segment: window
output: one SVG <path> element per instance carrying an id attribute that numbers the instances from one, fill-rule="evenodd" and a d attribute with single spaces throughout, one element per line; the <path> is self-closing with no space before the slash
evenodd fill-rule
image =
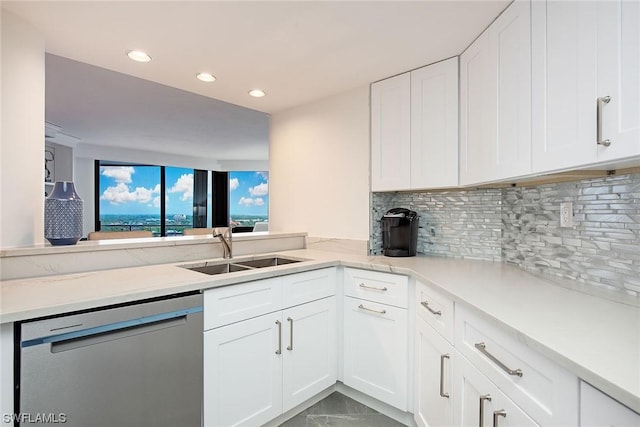
<path id="1" fill-rule="evenodd" d="M 155 236 L 161 235 L 161 170 L 160 166 L 136 165 L 122 165 L 105 162 L 101 162 L 97 168 L 99 175 L 97 188 L 96 215 L 98 222 L 96 230 L 107 231 L 118 231 L 151 230 Z"/>
<path id="2" fill-rule="evenodd" d="M 230 219 L 235 226 L 240 231 L 251 231 L 256 222 L 261 222 L 268 221 L 268 206 L 269 202 L 268 185 L 268 172 L 261 171 L 257 172 L 251 171 L 233 171 L 229 173 L 229 211 Z"/>
<path id="3" fill-rule="evenodd" d="M 251 171 L 215 172 L 176 167 L 96 161 L 95 183 L 96 187 L 96 231 L 118 231 L 151 230 L 155 236 L 171 236 L 182 235 L 187 228 L 203 228 L 224 225 L 229 221 L 234 227 L 234 232 L 252 231 L 255 223 L 268 221 L 268 173 Z"/>

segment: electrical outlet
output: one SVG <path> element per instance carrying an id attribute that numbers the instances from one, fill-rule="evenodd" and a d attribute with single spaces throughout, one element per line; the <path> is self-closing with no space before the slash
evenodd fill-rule
<path id="1" fill-rule="evenodd" d="M 573 209 L 572 202 L 564 202 L 560 204 L 560 227 L 565 227 L 569 228 L 573 227 Z"/>

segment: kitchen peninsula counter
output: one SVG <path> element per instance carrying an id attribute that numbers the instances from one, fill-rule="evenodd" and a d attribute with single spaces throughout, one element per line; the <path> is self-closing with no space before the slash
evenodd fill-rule
<path id="1" fill-rule="evenodd" d="M 4 323 L 140 300 L 166 295 L 212 288 L 337 265 L 408 275 L 436 287 L 460 304 L 473 308 L 486 319 L 499 326 L 523 343 L 636 411 L 640 413 L 640 305 L 637 297 L 620 295 L 610 298 L 590 294 L 579 288 L 571 289 L 541 277 L 503 263 L 422 256 L 407 258 L 393 258 L 304 249 L 276 252 L 280 256 L 298 258 L 306 261 L 274 267 L 210 276 L 179 267 L 192 261 L 12 280 L 0 282 L 0 322 Z M 267 254 L 238 256 L 243 259 L 260 258 Z"/>

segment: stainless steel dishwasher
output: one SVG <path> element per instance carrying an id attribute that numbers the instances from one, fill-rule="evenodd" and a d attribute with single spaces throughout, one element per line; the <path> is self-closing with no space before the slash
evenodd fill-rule
<path id="1" fill-rule="evenodd" d="M 16 405 L 25 425 L 37 421 L 39 425 L 64 425 L 78 427 L 201 426 L 202 402 L 203 328 L 202 294 L 181 295 L 139 303 L 27 322 L 19 323 L 19 378 Z"/>

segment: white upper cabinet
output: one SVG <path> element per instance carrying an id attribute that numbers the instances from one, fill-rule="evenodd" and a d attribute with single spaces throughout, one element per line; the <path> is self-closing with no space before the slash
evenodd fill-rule
<path id="1" fill-rule="evenodd" d="M 373 191 L 385 191 L 403 189 L 408 189 L 410 185 L 410 132 L 410 75 L 407 73 L 372 84 L 371 89 L 371 183 Z"/>
<path id="2" fill-rule="evenodd" d="M 533 140 L 533 172 L 544 172 L 565 169 L 593 163 L 620 159 L 640 154 L 640 3 L 633 1 L 569 2 L 558 1 L 535 1 L 532 6 Z M 598 109 L 602 114 L 598 120 Z"/>
<path id="3" fill-rule="evenodd" d="M 611 96 L 610 102 L 602 108 L 602 139 L 610 139 L 610 147 L 598 146 L 598 160 L 617 159 L 640 154 L 640 1 L 611 1 L 598 3 L 597 15 L 598 19 L 598 66 L 597 97 Z"/>
<path id="4" fill-rule="evenodd" d="M 456 57 L 411 72 L 411 177 L 410 186 L 415 189 L 441 187 L 454 187 L 458 185 L 458 58 Z"/>
<path id="5" fill-rule="evenodd" d="M 372 84 L 371 89 L 371 172 L 372 191 L 382 191 L 453 187 L 458 186 L 458 58 L 452 58 L 435 64 Z"/>
<path id="6" fill-rule="evenodd" d="M 464 185 L 486 182 L 526 175 L 531 172 L 531 29 L 530 11 L 531 3 L 527 0 L 515 0 L 496 20 L 461 56 L 460 67 L 461 108 L 460 121 L 460 183 Z"/>

